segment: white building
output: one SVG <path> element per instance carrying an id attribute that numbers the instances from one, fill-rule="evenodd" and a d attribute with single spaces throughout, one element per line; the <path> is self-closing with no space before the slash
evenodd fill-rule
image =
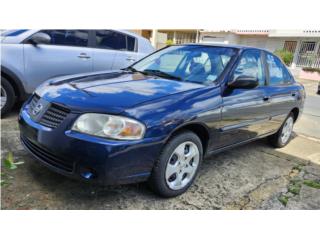
<path id="1" fill-rule="evenodd" d="M 319 74 L 304 71 L 303 68 L 320 68 L 320 30 L 230 30 L 226 31 L 204 30 L 200 30 L 198 42 L 224 43 L 229 44 L 237 44 L 258 47 L 267 49 L 272 52 L 279 49 L 284 49 L 293 53 L 294 57 L 290 67 L 294 75 L 303 78 L 316 79 L 320 80 Z"/>
<path id="2" fill-rule="evenodd" d="M 210 30 L 188 29 L 147 29 L 143 30 L 132 30 L 149 39 L 155 48 L 159 49 L 167 45 L 169 40 L 174 44 L 203 42 L 214 43 L 236 44 L 257 47 L 267 49 L 272 52 L 283 49 L 287 50 L 293 53 L 294 57 L 290 67 L 291 70 L 296 77 L 320 80 L 320 74 L 316 72 L 304 71 L 303 68 L 320 68 L 320 30 Z"/>

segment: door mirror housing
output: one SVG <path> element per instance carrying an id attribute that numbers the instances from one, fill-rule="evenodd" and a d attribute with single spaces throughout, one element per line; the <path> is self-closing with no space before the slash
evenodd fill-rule
<path id="1" fill-rule="evenodd" d="M 243 75 L 239 75 L 234 81 L 228 83 L 229 87 L 234 88 L 238 88 L 251 89 L 257 87 L 259 85 L 259 81 L 258 78 L 250 76 Z"/>
<path id="2" fill-rule="evenodd" d="M 40 32 L 36 33 L 29 39 L 29 42 L 35 45 L 40 44 L 50 44 L 51 42 L 51 38 L 48 34 Z"/>

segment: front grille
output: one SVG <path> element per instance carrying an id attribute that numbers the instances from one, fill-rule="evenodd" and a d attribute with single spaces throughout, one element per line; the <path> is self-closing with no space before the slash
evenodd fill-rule
<path id="1" fill-rule="evenodd" d="M 54 167 L 62 170 L 68 172 L 72 172 L 73 170 L 73 164 L 69 162 L 64 161 L 60 159 L 56 156 L 45 149 L 33 143 L 28 139 L 24 137 L 21 137 L 21 140 L 28 150 L 41 160 Z"/>
<path id="2" fill-rule="evenodd" d="M 47 109 L 43 114 L 37 121 L 42 125 L 51 128 L 55 128 L 59 126 L 67 116 L 70 111 L 69 109 L 61 106 L 54 103 L 49 103 L 48 102 L 49 106 Z M 29 104 L 29 108 L 28 112 L 31 116 L 33 113 L 33 111 L 35 107 L 41 98 L 38 95 L 34 94 Z"/>
<path id="3" fill-rule="evenodd" d="M 70 111 L 70 110 L 55 104 L 51 104 L 51 105 L 45 113 L 40 120 L 40 124 L 51 128 L 55 128 L 59 126 L 61 123 L 67 116 Z"/>

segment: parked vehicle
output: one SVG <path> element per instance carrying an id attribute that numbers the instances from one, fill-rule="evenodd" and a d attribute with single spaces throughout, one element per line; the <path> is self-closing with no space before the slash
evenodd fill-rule
<path id="1" fill-rule="evenodd" d="M 126 67 L 138 60 L 154 51 L 149 41 L 142 37 L 133 33 L 125 31 L 105 30 L 12 30 L 1 33 L 1 113 L 4 114 L 10 111 L 16 100 L 25 100 L 27 96 L 33 92 L 36 87 L 46 80 L 53 77 L 71 74 L 118 69 Z"/>
<path id="2" fill-rule="evenodd" d="M 29 152 L 42 163 L 51 169 L 66 176 L 104 184 L 118 184 L 148 181 L 156 193 L 166 197 L 176 196 L 186 191 L 195 179 L 204 156 L 267 136 L 274 147 L 283 147 L 290 141 L 293 125 L 301 114 L 305 98 L 305 92 L 303 86 L 296 82 L 282 62 L 272 53 L 260 49 L 238 46 L 187 44 L 168 47 L 154 53 L 125 69 L 97 74 L 85 74 L 53 79 L 41 85 L 22 108 L 19 118 L 22 143 Z"/>

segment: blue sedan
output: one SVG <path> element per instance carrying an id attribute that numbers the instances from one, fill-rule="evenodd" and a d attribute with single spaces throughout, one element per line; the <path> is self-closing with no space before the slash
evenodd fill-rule
<path id="1" fill-rule="evenodd" d="M 70 177 L 101 184 L 122 184 L 147 181 L 155 192 L 164 197 L 172 197 L 183 193 L 191 186 L 197 175 L 204 156 L 225 150 L 266 136 L 274 147 L 283 147 L 290 141 L 293 125 L 301 114 L 305 97 L 304 87 L 296 82 L 281 60 L 270 52 L 260 49 L 240 46 L 220 45 L 187 44 L 167 47 L 148 56 L 136 63 L 122 70 L 75 75 L 51 79 L 40 86 L 23 106 L 19 116 L 21 140 L 26 149 L 41 163 L 54 171 Z"/>

